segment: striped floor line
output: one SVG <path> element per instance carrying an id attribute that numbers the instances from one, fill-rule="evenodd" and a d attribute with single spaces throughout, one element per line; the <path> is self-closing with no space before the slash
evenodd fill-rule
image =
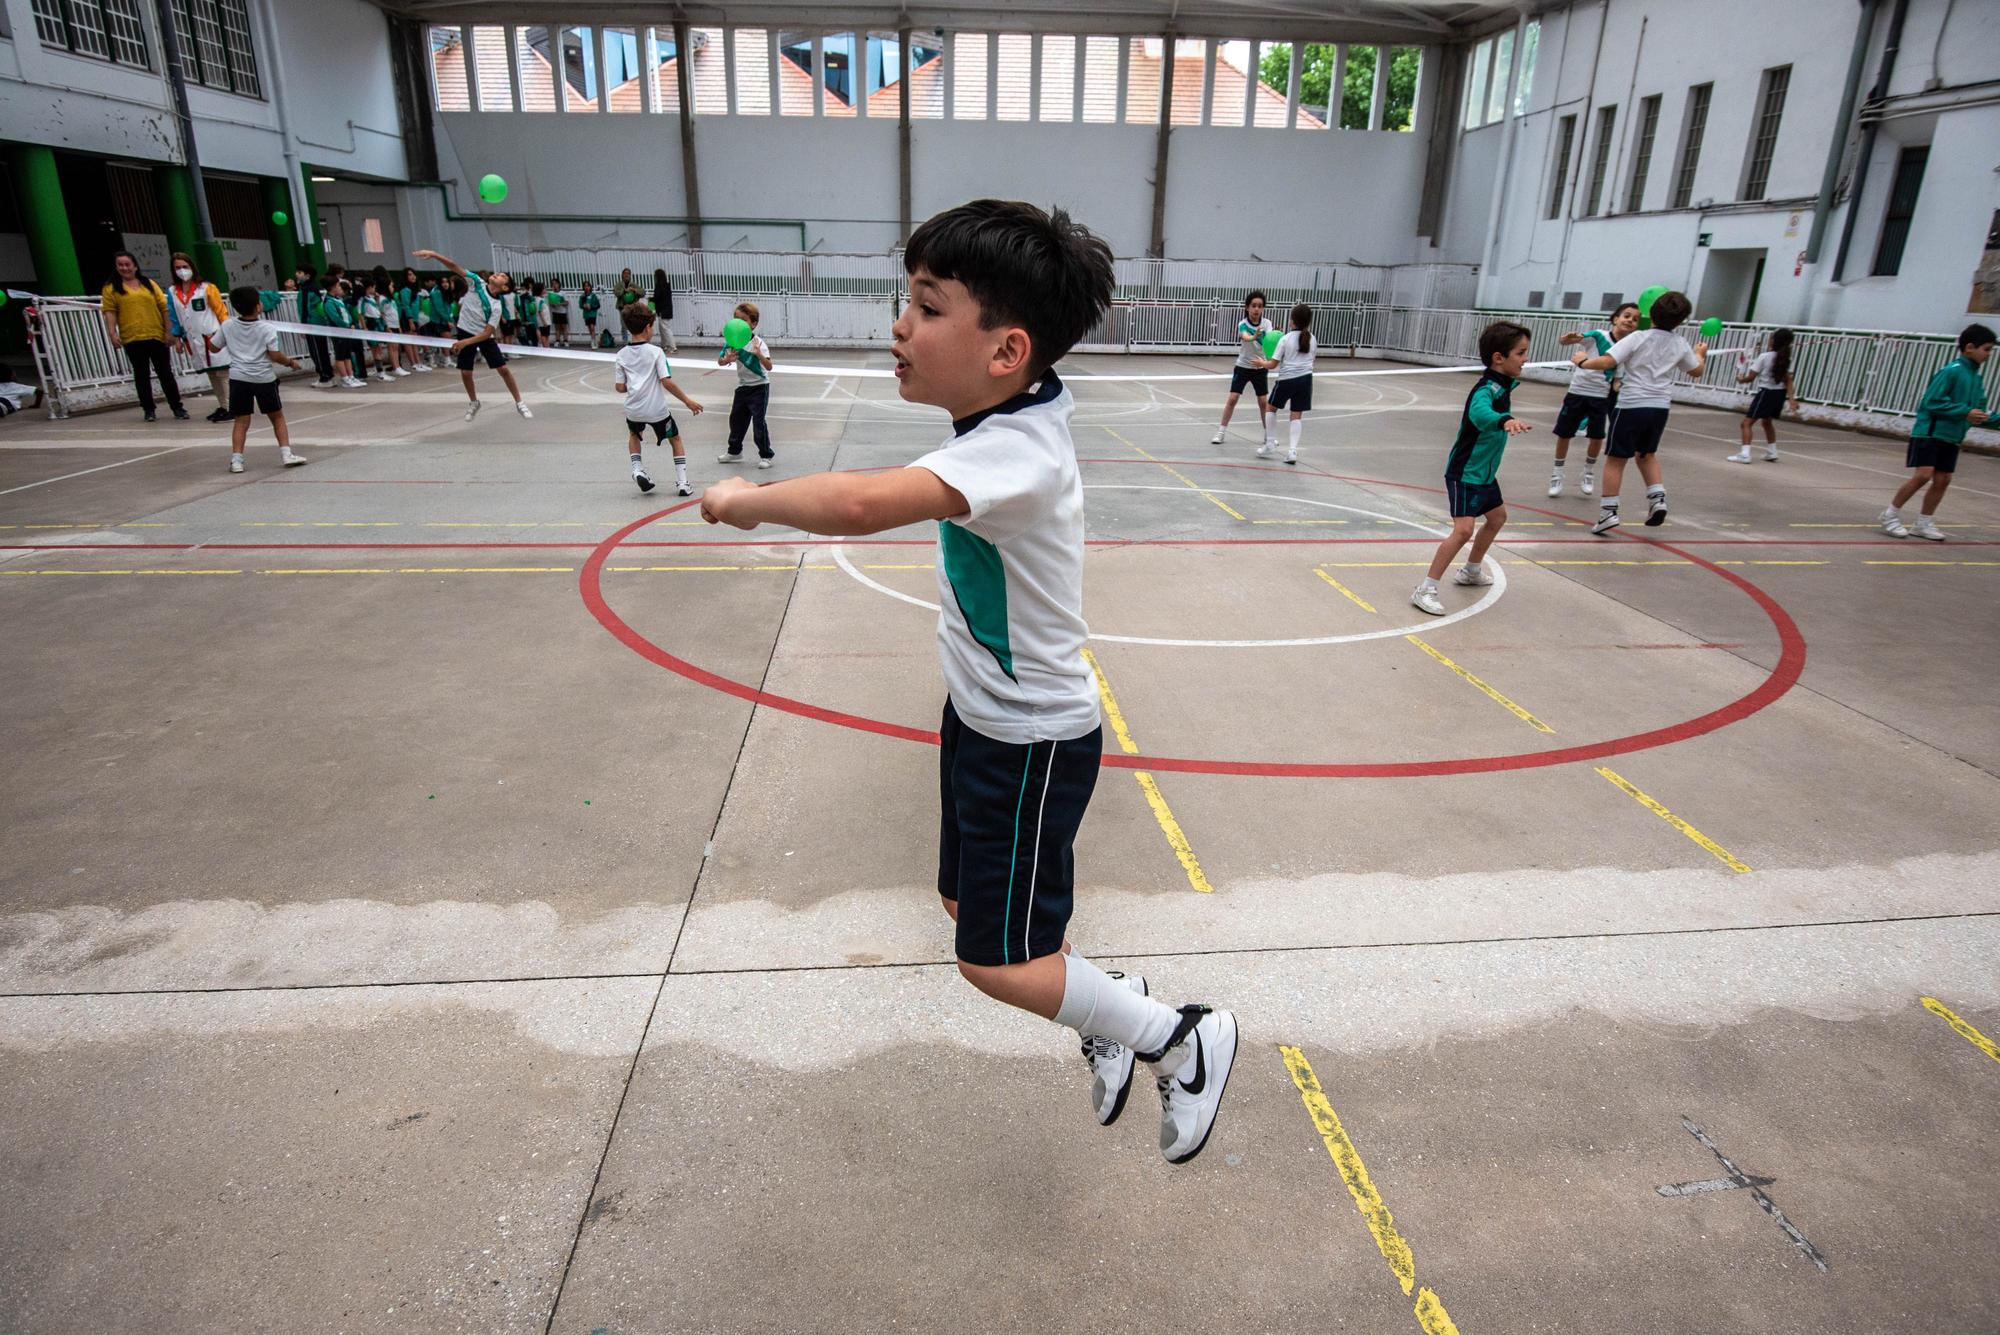
<path id="1" fill-rule="evenodd" d="M 1149 771 L 1134 770 L 1135 777 L 1142 789 L 1149 807 L 1194 890 L 1201 893 L 1212 893 L 1213 889 L 1182 828 L 1162 793 L 1154 776 Z M 1096 655 L 1086 647 L 1082 652 L 1091 668 L 1097 685 L 1105 716 L 1123 753 L 1131 756 L 1140 753 Z"/>

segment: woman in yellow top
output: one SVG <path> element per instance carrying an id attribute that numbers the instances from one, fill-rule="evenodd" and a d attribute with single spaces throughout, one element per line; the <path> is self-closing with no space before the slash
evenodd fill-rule
<path id="1" fill-rule="evenodd" d="M 148 373 L 157 374 L 173 416 L 188 421 L 166 348 L 168 298 L 159 286 L 141 273 L 135 256 L 127 250 L 114 254 L 114 273 L 102 290 L 102 317 L 113 346 L 123 349 L 133 371 L 139 401 L 147 422 L 156 420 L 154 399 Z"/>
<path id="2" fill-rule="evenodd" d="M 230 356 L 220 334 L 222 322 L 228 318 L 228 309 L 219 290 L 200 276 L 190 255 L 177 251 L 171 258 L 174 282 L 169 289 L 169 332 L 178 345 L 208 377 L 218 406 L 205 420 L 218 423 L 231 420 L 228 389 Z"/>

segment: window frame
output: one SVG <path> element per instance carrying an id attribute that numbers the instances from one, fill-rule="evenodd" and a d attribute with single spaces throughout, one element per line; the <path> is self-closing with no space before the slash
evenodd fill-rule
<path id="1" fill-rule="evenodd" d="M 1574 150 L 1577 115 L 1572 113 L 1558 118 L 1556 123 L 1559 145 L 1555 157 L 1555 170 L 1552 177 L 1546 208 L 1545 220 L 1555 220 L 1561 217 L 1571 156 Z"/>
<path id="2" fill-rule="evenodd" d="M 1603 212 L 1605 186 L 1610 170 L 1610 156 L 1618 109 L 1616 104 L 1605 104 L 1597 108 L 1595 129 L 1596 135 L 1589 182 L 1582 217 L 1597 217 Z"/>
<path id="3" fill-rule="evenodd" d="M 1919 201 L 1932 145 L 1926 143 L 1900 145 L 1870 272 L 1871 277 L 1898 277 Z M 1899 211 L 1898 198 L 1902 191 L 1905 175 L 1914 154 L 1923 155 L 1915 166 L 1914 181 L 1910 184 L 1907 208 Z M 1894 254 L 1889 253 L 1893 236 Z"/>
<path id="4" fill-rule="evenodd" d="M 1766 68 L 1762 75 L 1756 113 L 1752 123 L 1750 141 L 1746 155 L 1744 176 L 1738 198 L 1748 201 L 1761 201 L 1768 197 L 1769 177 L 1788 93 L 1793 65 Z"/>
<path id="5" fill-rule="evenodd" d="M 128 68 L 154 70 L 151 35 L 139 0 L 34 0 L 31 9 L 37 39 L 43 47 L 60 53 Z M 79 45 L 77 35 L 79 29 L 75 13 L 79 5 L 88 5 L 99 21 L 96 35 L 105 48 L 102 54 Z M 121 37 L 114 32 L 111 20 L 115 17 L 131 24 L 138 30 L 136 38 L 128 34 Z M 137 48 L 137 56 L 120 53 L 120 41 Z M 109 6 L 123 6 L 114 16 Z"/>
<path id="6" fill-rule="evenodd" d="M 1643 212 L 1645 189 L 1648 183 L 1663 99 L 1661 94 L 1653 94 L 1641 99 L 1639 129 L 1636 140 L 1632 165 L 1627 185 L 1626 213 Z"/>
<path id="7" fill-rule="evenodd" d="M 1690 207 L 1715 84 L 1711 81 L 1689 86 L 1681 130 L 1680 144 L 1676 162 L 1674 184 L 1669 196 L 1669 208 L 1684 209 Z"/>

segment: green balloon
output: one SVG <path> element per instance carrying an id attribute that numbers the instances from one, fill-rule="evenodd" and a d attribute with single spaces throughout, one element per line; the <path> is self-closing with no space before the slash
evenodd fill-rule
<path id="1" fill-rule="evenodd" d="M 273 224 L 281 227 L 286 225 L 289 221 L 288 216 L 283 210 L 276 210 L 271 215 L 271 220 Z"/>
<path id="2" fill-rule="evenodd" d="M 1656 299 L 1671 289 L 1665 285 L 1656 285 L 1643 290 L 1637 301 L 1639 316 L 1639 327 L 1644 328 L 1651 328 L 1650 311 Z"/>
<path id="3" fill-rule="evenodd" d="M 488 203 L 500 203 L 506 198 L 508 191 L 508 184 L 500 175 L 488 173 L 481 178 L 478 185 L 478 191 L 482 200 Z"/>
<path id="4" fill-rule="evenodd" d="M 1275 356 L 1276 350 L 1281 337 L 1276 330 L 1266 331 L 1262 336 L 1261 345 L 1265 359 L 1269 359 Z"/>
<path id="5" fill-rule="evenodd" d="M 733 318 L 724 325 L 723 334 L 725 343 L 729 348 L 740 351 L 747 347 L 752 337 L 752 327 L 745 321 L 739 318 Z"/>
<path id="6" fill-rule="evenodd" d="M 4 306 L 7 302 L 9 298 L 7 293 L 4 289 L 0 289 L 0 306 Z"/>
<path id="7" fill-rule="evenodd" d="M 1704 319 L 1699 327 L 1699 333 L 1702 339 L 1714 339 L 1722 333 L 1723 322 L 1717 317 L 1709 317 Z"/>

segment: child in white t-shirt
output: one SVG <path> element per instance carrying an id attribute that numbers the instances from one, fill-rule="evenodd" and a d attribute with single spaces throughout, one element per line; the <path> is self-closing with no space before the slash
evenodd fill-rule
<path id="1" fill-rule="evenodd" d="M 1262 363 L 1267 368 L 1277 368 L 1276 385 L 1268 399 L 1273 413 L 1289 409 L 1289 443 L 1283 462 L 1296 466 L 1304 414 L 1312 408 L 1313 372 L 1315 346 L 1311 330 L 1312 308 L 1301 301 L 1290 312 L 1290 330 L 1278 343 L 1274 357 Z M 1268 438 L 1257 450 L 1258 457 L 1267 458 L 1276 455 L 1276 444 Z"/>
<path id="2" fill-rule="evenodd" d="M 1728 461 L 1747 464 L 1752 462 L 1751 447 L 1754 426 L 1761 422 L 1766 439 L 1765 462 L 1777 462 L 1780 456 L 1776 445 L 1775 422 L 1786 408 L 1797 411 L 1791 368 L 1791 351 L 1794 335 L 1791 329 L 1776 329 L 1770 335 L 1767 349 L 1750 361 L 1736 376 L 1738 384 L 1752 384 L 1752 396 L 1740 424 L 1741 448 Z"/>
<path id="3" fill-rule="evenodd" d="M 302 369 L 300 363 L 282 351 L 277 332 L 262 317 L 260 293 L 252 284 L 232 288 L 229 300 L 237 318 L 225 321 L 217 332 L 207 336 L 215 351 L 227 350 L 232 368 L 229 386 L 232 439 L 228 472 L 244 472 L 244 450 L 254 411 L 262 411 L 270 421 L 280 448 L 280 463 L 287 468 L 304 465 L 308 460 L 292 452 L 277 382 L 276 366 L 282 365 L 294 370 Z"/>
<path id="4" fill-rule="evenodd" d="M 1256 394 L 1265 450 L 1274 447 L 1267 381 L 1267 369 L 1270 363 L 1263 357 L 1261 343 L 1264 335 L 1272 331 L 1274 325 L 1265 315 L 1267 300 L 1263 291 L 1253 290 L 1245 295 L 1242 316 L 1234 329 L 1239 341 L 1238 352 L 1220 422 L 1210 442 L 1219 446 L 1225 441 L 1228 425 L 1243 390 L 1249 388 Z"/>
<path id="5" fill-rule="evenodd" d="M 1699 378 L 1705 365 L 1707 343 L 1688 344 L 1675 330 L 1691 315 L 1692 305 L 1684 293 L 1670 291 L 1657 297 L 1649 313 L 1653 328 L 1639 330 L 1616 342 L 1609 352 L 1594 356 L 1580 351 L 1572 362 L 1585 370 L 1607 371 L 1617 368 L 1622 376 L 1618 405 L 1611 422 L 1598 520 L 1591 531 L 1602 535 L 1620 524 L 1620 492 L 1626 460 L 1634 460 L 1646 485 L 1649 509 L 1646 526 L 1659 526 L 1668 517 L 1667 495 L 1657 453 L 1667 423 L 1672 381 L 1678 372 Z"/>
<path id="6" fill-rule="evenodd" d="M 684 443 L 668 407 L 668 393 L 680 400 L 694 416 L 703 413 L 703 405 L 689 397 L 672 379 L 666 353 L 651 341 L 655 316 L 644 302 L 634 302 L 623 310 L 621 317 L 628 334 L 628 344 L 617 354 L 613 389 L 624 395 L 629 457 L 633 479 L 642 492 L 650 492 L 656 484 L 644 467 L 641 452 L 644 430 L 652 428 L 657 443 L 668 443 L 672 451 L 679 496 L 694 494 L 687 475 Z"/>

